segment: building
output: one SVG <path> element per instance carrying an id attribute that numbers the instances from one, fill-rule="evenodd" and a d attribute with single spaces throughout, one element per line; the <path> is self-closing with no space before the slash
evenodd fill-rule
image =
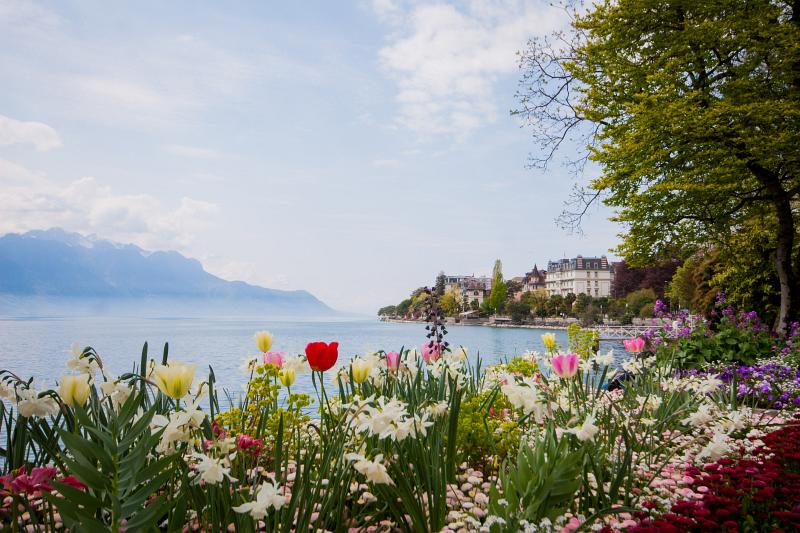
<path id="1" fill-rule="evenodd" d="M 492 279 L 485 276 L 477 277 L 473 275 L 471 276 L 446 276 L 445 285 L 447 290 L 455 291 L 459 296 L 466 307 L 474 307 L 473 302 L 476 302 L 479 307 L 491 291 Z"/>
<path id="2" fill-rule="evenodd" d="M 584 257 L 580 255 L 574 258 L 548 262 L 545 286 L 549 295 L 585 294 L 595 297 L 610 297 L 613 278 L 613 267 L 608 261 L 605 255 L 598 257 Z"/>
<path id="3" fill-rule="evenodd" d="M 546 289 L 546 283 L 547 271 L 538 269 L 537 265 L 535 264 L 532 271 L 526 273 L 523 279 L 523 292 L 532 292 L 538 289 Z"/>

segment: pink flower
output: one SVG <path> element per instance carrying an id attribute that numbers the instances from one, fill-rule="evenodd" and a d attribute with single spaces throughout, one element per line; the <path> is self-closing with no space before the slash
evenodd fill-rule
<path id="1" fill-rule="evenodd" d="M 552 357 L 550 362 L 555 373 L 560 377 L 565 378 L 569 378 L 573 376 L 577 373 L 579 361 L 579 358 L 577 354 L 571 353 L 573 354 L 560 354 Z"/>
<path id="2" fill-rule="evenodd" d="M 639 353 L 643 351 L 645 343 L 644 339 L 638 337 L 630 339 L 625 339 L 623 342 L 625 348 L 628 352 L 635 353 Z"/>
<path id="3" fill-rule="evenodd" d="M 442 354 L 442 346 L 440 342 L 434 341 L 424 342 L 421 348 L 423 360 L 427 363 L 433 362 L 440 358 Z"/>
<path id="4" fill-rule="evenodd" d="M 388 369 L 393 372 L 399 368 L 400 358 L 399 353 L 395 352 L 386 352 L 386 364 Z"/>
<path id="5" fill-rule="evenodd" d="M 265 365 L 270 365 L 275 367 L 279 369 L 283 367 L 285 352 L 266 352 L 263 356 L 263 361 Z"/>
<path id="6" fill-rule="evenodd" d="M 255 455 L 259 454 L 263 445 L 263 441 L 261 439 L 257 439 L 247 435 L 242 434 L 237 437 L 237 447 L 241 450 L 245 452 L 249 452 Z"/>

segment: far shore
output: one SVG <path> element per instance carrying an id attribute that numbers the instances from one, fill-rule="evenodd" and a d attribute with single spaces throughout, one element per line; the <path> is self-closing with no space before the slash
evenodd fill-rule
<path id="1" fill-rule="evenodd" d="M 476 320 L 465 320 L 458 322 L 447 320 L 446 327 L 455 326 L 475 326 L 499 328 L 537 329 L 556 330 L 566 330 L 567 326 L 563 325 L 529 324 L 492 323 L 488 319 L 480 319 Z M 383 322 L 420 324 L 425 322 L 424 320 L 385 318 L 378 318 Z"/>

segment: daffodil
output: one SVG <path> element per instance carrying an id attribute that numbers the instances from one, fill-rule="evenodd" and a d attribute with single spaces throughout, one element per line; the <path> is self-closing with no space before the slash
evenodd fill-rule
<path id="1" fill-rule="evenodd" d="M 174 399 L 178 400 L 184 397 L 189 391 L 193 381 L 196 365 L 178 362 L 169 362 L 168 364 L 155 366 L 153 373 L 153 380 L 160 390 L 166 395 Z"/>
<path id="2" fill-rule="evenodd" d="M 265 331 L 260 331 L 255 334 L 254 338 L 259 351 L 265 353 L 269 351 L 273 343 L 273 336 L 271 332 Z"/>
<path id="3" fill-rule="evenodd" d="M 89 374 L 82 374 L 78 375 L 66 375 L 62 376 L 59 385 L 59 394 L 65 404 L 72 406 L 81 405 L 85 404 L 90 391 L 90 387 L 89 382 L 90 378 Z"/>

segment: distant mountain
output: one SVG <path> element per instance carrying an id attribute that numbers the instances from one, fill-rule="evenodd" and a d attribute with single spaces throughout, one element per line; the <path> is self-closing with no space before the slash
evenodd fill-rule
<path id="1" fill-rule="evenodd" d="M 43 305 L 55 313 L 59 313 L 60 303 L 75 305 L 88 312 L 99 310 L 105 312 L 115 308 L 133 310 L 143 303 L 151 314 L 165 315 L 175 313 L 193 315 L 214 312 L 273 315 L 329 315 L 336 312 L 304 290 L 287 291 L 265 288 L 238 281 L 228 281 L 206 272 L 200 262 L 173 251 L 148 252 L 132 244 L 122 244 L 69 232 L 57 228 L 20 234 L 6 234 L 0 238 L 0 314 L 24 315 Z"/>

